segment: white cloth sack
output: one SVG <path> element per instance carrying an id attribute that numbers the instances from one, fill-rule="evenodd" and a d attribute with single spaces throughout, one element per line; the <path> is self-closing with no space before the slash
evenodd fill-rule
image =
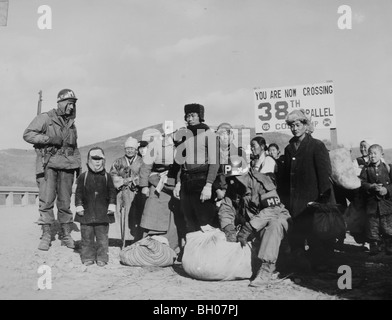
<path id="1" fill-rule="evenodd" d="M 331 162 L 332 169 L 332 173 L 331 177 L 334 182 L 338 185 L 346 189 L 352 190 L 360 187 L 361 185 L 360 179 L 358 177 L 355 168 L 351 159 L 350 153 L 348 149 L 343 148 L 339 148 L 330 151 L 329 154 Z"/>
<path id="2" fill-rule="evenodd" d="M 186 242 L 182 259 L 182 266 L 186 273 L 193 278 L 201 280 L 225 280 L 248 279 L 252 276 L 251 255 L 251 246 L 241 247 L 240 243 L 227 242 L 224 233 L 218 229 L 213 229 L 205 232 L 199 231 L 186 234 Z"/>

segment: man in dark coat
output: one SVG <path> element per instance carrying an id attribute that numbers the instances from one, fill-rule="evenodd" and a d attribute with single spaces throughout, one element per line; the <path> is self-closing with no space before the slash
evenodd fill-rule
<path id="1" fill-rule="evenodd" d="M 294 136 L 290 141 L 284 152 L 284 162 L 285 166 L 283 178 L 286 198 L 284 198 L 285 204 L 293 218 L 293 227 L 290 236 L 290 243 L 292 252 L 296 255 L 303 255 L 305 248 L 305 239 L 308 242 L 310 253 L 316 257 L 317 253 L 321 253 L 320 246 L 320 241 L 313 235 L 312 230 L 313 216 L 314 210 L 308 206 L 309 203 L 314 202 L 326 203 L 330 201 L 331 192 L 331 183 L 329 178 L 332 171 L 328 151 L 322 141 L 315 139 L 310 135 L 311 127 L 310 121 L 306 116 L 304 110 L 295 110 L 288 114 L 286 121 Z"/>

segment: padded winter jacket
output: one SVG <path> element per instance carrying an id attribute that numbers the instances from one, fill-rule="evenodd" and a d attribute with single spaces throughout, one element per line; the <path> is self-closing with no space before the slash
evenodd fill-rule
<path id="1" fill-rule="evenodd" d="M 54 169 L 65 169 L 65 170 L 81 168 L 81 158 L 79 150 L 77 146 L 77 132 L 74 119 L 70 118 L 66 123 L 63 117 L 59 116 L 56 109 L 53 109 L 48 112 L 37 115 L 29 125 L 24 132 L 23 137 L 26 142 L 33 144 L 37 151 L 36 172 L 38 174 L 44 171 L 43 163 L 47 161 L 47 166 Z M 49 143 L 50 139 L 56 136 L 62 137 L 62 146 L 54 146 Z"/>
<path id="2" fill-rule="evenodd" d="M 76 214 L 75 221 L 82 224 L 103 223 L 114 223 L 114 215 L 107 215 L 109 204 L 116 205 L 116 191 L 111 176 L 104 170 L 99 172 L 95 172 L 90 169 L 80 175 L 77 180 L 77 186 L 75 196 L 75 207 L 83 206 L 84 212 L 83 217 Z"/>

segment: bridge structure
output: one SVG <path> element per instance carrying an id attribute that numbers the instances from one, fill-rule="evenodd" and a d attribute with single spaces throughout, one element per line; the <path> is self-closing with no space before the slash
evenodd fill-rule
<path id="1" fill-rule="evenodd" d="M 26 187 L 4 186 L 0 186 L 0 207 L 26 206 L 29 205 L 38 205 L 39 199 L 38 200 L 39 191 L 37 187 Z"/>
<path id="2" fill-rule="evenodd" d="M 0 186 L 0 207 L 28 206 L 34 205 L 38 206 L 39 202 L 39 191 L 38 187 L 27 187 L 5 186 Z M 75 188 L 73 188 L 73 192 L 71 200 L 71 204 L 75 203 L 74 202 L 74 194 Z"/>

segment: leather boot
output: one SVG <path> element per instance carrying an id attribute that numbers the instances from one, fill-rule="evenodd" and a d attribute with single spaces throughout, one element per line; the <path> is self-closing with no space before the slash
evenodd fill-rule
<path id="1" fill-rule="evenodd" d="M 42 229 L 43 233 L 42 232 L 41 240 L 39 244 L 38 249 L 44 251 L 48 251 L 51 245 L 51 226 L 48 224 L 44 224 L 46 225 L 42 225 Z"/>
<path id="2" fill-rule="evenodd" d="M 75 247 L 74 241 L 71 236 L 70 234 L 71 232 L 71 223 L 66 223 L 68 224 L 61 224 L 61 227 L 63 232 L 63 236 L 61 240 L 61 244 L 62 246 L 66 246 L 69 248 L 74 249 Z"/>
<path id="3" fill-rule="evenodd" d="M 257 287 L 266 286 L 271 283 L 271 280 L 275 280 L 277 278 L 277 274 L 273 274 L 276 269 L 276 265 L 273 263 L 263 262 L 260 268 L 257 273 L 256 277 L 250 282 L 249 286 L 253 287 Z"/>
<path id="4" fill-rule="evenodd" d="M 377 241 L 372 241 L 371 240 L 370 245 L 369 255 L 374 256 L 379 254 L 380 253 L 380 249 L 379 244 Z"/>

